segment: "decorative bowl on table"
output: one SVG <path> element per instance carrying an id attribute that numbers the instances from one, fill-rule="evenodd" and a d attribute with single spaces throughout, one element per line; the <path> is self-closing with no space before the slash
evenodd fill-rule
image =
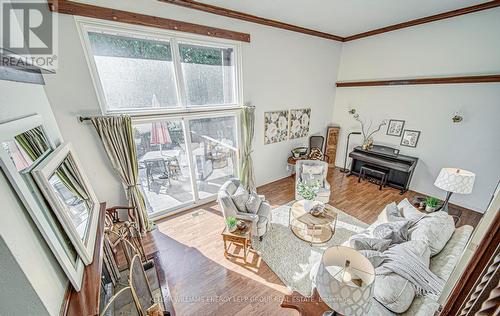
<path id="1" fill-rule="evenodd" d="M 247 225 L 244 221 L 240 220 L 239 220 L 236 225 L 236 227 L 240 230 L 242 230 L 246 228 L 247 226 Z"/>
<path id="2" fill-rule="evenodd" d="M 325 209 L 325 205 L 321 203 L 314 205 L 309 212 L 310 212 L 311 215 L 317 217 L 322 217 L 324 214 Z"/>

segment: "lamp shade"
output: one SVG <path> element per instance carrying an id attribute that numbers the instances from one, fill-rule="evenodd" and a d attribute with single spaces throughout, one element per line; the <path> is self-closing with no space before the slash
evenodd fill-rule
<path id="1" fill-rule="evenodd" d="M 370 261 L 358 252 L 350 247 L 338 246 L 327 248 L 323 254 L 317 274 L 315 279 L 316 287 L 321 298 L 326 304 L 336 312 L 345 315 L 354 316 L 367 315 L 371 307 L 373 292 L 373 285 L 375 277 L 374 268 Z M 346 271 L 349 277 L 346 280 Z"/>
<path id="2" fill-rule="evenodd" d="M 469 171 L 461 169 L 455 168 L 443 168 L 440 172 L 434 184 L 437 187 L 446 191 L 455 193 L 464 194 L 470 194 L 472 191 L 475 179 L 475 174 Z"/>

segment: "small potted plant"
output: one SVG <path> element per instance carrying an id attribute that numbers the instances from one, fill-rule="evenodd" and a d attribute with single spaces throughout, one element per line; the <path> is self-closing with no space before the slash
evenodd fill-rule
<path id="1" fill-rule="evenodd" d="M 237 228 L 237 221 L 235 217 L 231 217 L 231 216 L 226 218 L 226 224 L 230 232 L 234 232 Z"/>
<path id="2" fill-rule="evenodd" d="M 439 201 L 437 198 L 433 197 L 427 197 L 425 203 L 425 211 L 430 213 L 436 211 L 436 210 L 438 206 Z"/>
<path id="3" fill-rule="evenodd" d="M 318 181 L 314 183 L 306 183 L 302 181 L 299 181 L 297 185 L 297 191 L 300 196 L 304 198 L 304 210 L 307 211 L 311 210 L 313 206 L 313 202 L 317 196 L 318 190 L 319 192 L 320 185 L 319 181 Z"/>

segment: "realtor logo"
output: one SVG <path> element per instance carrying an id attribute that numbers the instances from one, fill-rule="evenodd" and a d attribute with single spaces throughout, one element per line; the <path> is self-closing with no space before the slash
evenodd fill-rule
<path id="1" fill-rule="evenodd" d="M 45 0 L 0 0 L 1 5 L 0 10 L 1 18 L 2 54 L 12 56 L 13 54 L 22 59 L 28 64 L 50 70 L 54 70 L 57 57 L 56 51 L 57 33 L 57 24 L 56 15 L 51 13 Z"/>

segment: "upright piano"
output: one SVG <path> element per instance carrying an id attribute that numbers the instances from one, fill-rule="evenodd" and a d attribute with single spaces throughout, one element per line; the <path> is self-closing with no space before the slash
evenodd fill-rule
<path id="1" fill-rule="evenodd" d="M 408 190 L 411 180 L 414 171 L 418 160 L 418 158 L 399 154 L 399 150 L 390 147 L 379 145 L 374 145 L 372 149 L 366 150 L 359 146 L 354 148 L 349 154 L 352 159 L 352 161 L 349 174 L 359 175 L 360 170 L 363 165 L 371 165 L 388 171 L 388 176 L 386 184 L 392 187 L 400 189 L 400 194 L 404 193 Z"/>

